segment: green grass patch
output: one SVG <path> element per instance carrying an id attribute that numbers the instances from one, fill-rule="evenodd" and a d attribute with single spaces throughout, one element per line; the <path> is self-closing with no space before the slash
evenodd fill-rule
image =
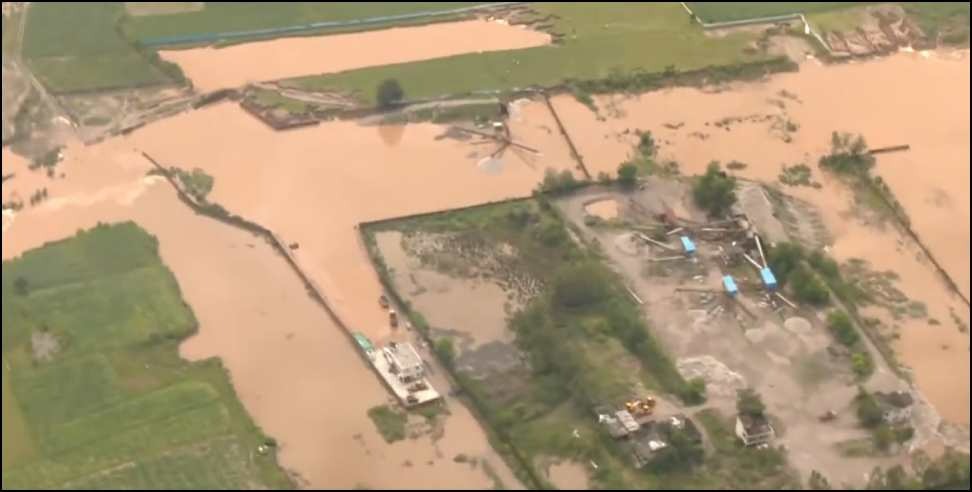
<path id="1" fill-rule="evenodd" d="M 530 6 L 541 16 L 553 15 L 551 31 L 561 36 L 558 44 L 526 49 L 463 55 L 419 62 L 368 68 L 339 73 L 293 79 L 288 83 L 310 90 L 340 90 L 352 93 L 366 104 L 375 104 L 375 89 L 382 80 L 393 78 L 400 81 L 407 99 L 412 100 L 484 90 L 506 90 L 536 86 L 551 87 L 573 80 L 579 81 L 605 79 L 610 76 L 635 72 L 654 73 L 695 70 L 718 65 L 729 65 L 768 60 L 766 55 L 744 53 L 744 49 L 755 37 L 747 33 L 737 33 L 718 39 L 707 37 L 678 4 L 600 3 L 595 7 L 568 3 L 541 3 Z M 636 49 L 632 47 L 652 47 L 652 49 Z M 585 89 L 584 93 L 597 92 Z"/>
<path id="2" fill-rule="evenodd" d="M 970 13 L 970 2 L 910 2 L 902 4 L 906 11 L 919 25 L 926 34 L 933 39 L 942 33 L 942 41 L 951 44 L 960 44 L 969 40 Z"/>
<path id="3" fill-rule="evenodd" d="M 396 410 L 386 405 L 381 405 L 369 409 L 367 413 L 386 442 L 391 443 L 405 439 L 406 435 L 406 431 L 407 415 Z"/>
<path id="4" fill-rule="evenodd" d="M 187 171 L 177 168 L 173 168 L 173 171 L 187 192 L 201 202 L 205 201 L 208 194 L 212 189 L 214 184 L 214 178 L 199 168 L 195 168 L 191 171 Z"/>
<path id="5" fill-rule="evenodd" d="M 159 259 L 157 240 L 132 223 L 96 226 L 69 239 L 53 242 L 2 265 L 3 378 L 3 488 L 189 488 L 196 489 L 265 487 L 289 489 L 293 485 L 270 453 L 261 454 L 257 448 L 270 441 L 253 423 L 238 400 L 225 371 L 216 358 L 190 364 L 178 355 L 178 343 L 195 331 L 196 319 L 181 298 L 175 278 Z"/>
<path id="6" fill-rule="evenodd" d="M 834 31 L 847 31 L 856 29 L 864 18 L 863 9 L 858 9 L 850 8 L 824 12 L 819 12 L 811 13 L 806 16 L 808 21 L 815 30 L 820 33 Z"/>
<path id="7" fill-rule="evenodd" d="M 84 3 L 42 2 L 31 5 L 28 11 L 23 55 L 39 78 L 54 92 L 66 92 L 139 86 L 166 83 L 178 80 L 178 72 L 158 61 L 156 55 L 146 57 L 121 35 L 117 25 L 124 14 L 124 6 L 120 3 Z"/>
<path id="8" fill-rule="evenodd" d="M 797 13 L 810 14 L 844 9 L 866 3 L 844 2 L 689 2 L 688 4 L 694 13 L 707 23 L 732 21 Z"/>
<path id="9" fill-rule="evenodd" d="M 125 29 L 134 39 L 143 40 L 214 33 L 280 28 L 329 21 L 346 21 L 378 17 L 448 10 L 477 5 L 482 2 L 411 2 L 407 3 L 387 2 L 332 2 L 324 3 L 302 2 L 252 3 L 229 3 L 207 2 L 203 10 L 159 16 L 146 16 L 130 17 L 125 20 Z"/>

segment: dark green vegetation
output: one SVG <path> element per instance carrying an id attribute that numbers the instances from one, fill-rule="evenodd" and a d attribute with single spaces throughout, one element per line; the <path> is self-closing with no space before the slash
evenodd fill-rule
<path id="1" fill-rule="evenodd" d="M 124 14 L 123 3 L 81 3 L 39 2 L 31 5 L 28 11 L 23 56 L 40 79 L 52 92 L 66 92 L 139 86 L 182 81 L 182 73 L 176 65 L 161 61 L 154 52 L 141 52 L 121 35 L 117 25 Z"/>
<path id="2" fill-rule="evenodd" d="M 526 484 L 549 485 L 537 469 L 543 457 L 556 457 L 581 463 L 596 462 L 599 468 L 590 475 L 593 487 L 616 488 L 714 488 L 729 483 L 742 487 L 794 483 L 781 452 L 748 450 L 737 444 L 730 425 L 720 417 L 710 418 L 708 424 L 717 429 L 718 447 L 708 454 L 688 435 L 670 437 L 671 449 L 639 470 L 633 467 L 631 455 L 594 422 L 597 408 L 617 408 L 632 397 L 643 397 L 643 388 L 656 395 L 674 396 L 691 405 L 705 401 L 705 383 L 683 380 L 645 322 L 638 306 L 631 300 L 618 276 L 592 251 L 570 240 L 565 224 L 544 194 L 532 200 L 517 201 L 366 226 L 365 237 L 390 296 L 400 299 L 375 245 L 373 233 L 383 230 L 399 230 L 453 235 L 459 243 L 474 250 L 511 245 L 517 258 L 509 267 L 542 283 L 541 292 L 511 318 L 508 325 L 516 335 L 516 344 L 531 364 L 497 373 L 471 372 L 451 364 L 455 356 L 451 338 L 434 329 L 405 301 L 403 309 L 418 329 L 432 339 L 437 354 L 442 357 L 494 437 L 494 446 L 505 455 Z"/>
<path id="3" fill-rule="evenodd" d="M 689 2 L 688 4 L 695 14 L 703 21 L 707 23 L 732 21 L 797 13 L 802 13 L 806 14 L 833 11 L 861 5 L 865 3 L 845 2 Z"/>
<path id="4" fill-rule="evenodd" d="M 781 449 L 773 448 L 759 449 L 755 447 L 745 447 L 736 436 L 733 429 L 734 422 L 714 409 L 706 409 L 696 414 L 696 418 L 704 429 L 709 440 L 715 449 L 706 459 L 705 467 L 713 477 L 711 488 L 728 489 L 745 489 L 750 490 L 761 489 L 772 490 L 799 488 L 799 482 L 794 472 L 787 466 L 786 455 Z"/>
<path id="5" fill-rule="evenodd" d="M 307 2 L 231 3 L 208 2 L 203 10 L 167 15 L 128 17 L 124 24 L 125 31 L 134 39 L 141 40 L 212 33 L 280 28 L 329 21 L 342 21 L 434 11 L 442 11 L 477 5 L 477 2 L 338 2 L 316 3 Z"/>
<path id="6" fill-rule="evenodd" d="M 404 96 L 403 90 L 399 82 L 394 79 L 386 79 L 377 86 L 376 93 L 376 98 L 379 108 L 386 109 L 395 106 L 403 100 Z"/>
<path id="7" fill-rule="evenodd" d="M 736 405 L 738 414 L 753 418 L 761 418 L 765 417 L 765 406 L 759 394 L 750 388 L 737 391 L 737 401 Z"/>
<path id="8" fill-rule="evenodd" d="M 806 252 L 799 244 L 783 242 L 770 249 L 767 254 L 767 260 L 777 279 L 780 288 L 788 288 L 799 302 L 822 307 L 832 302 L 831 295 L 840 300 L 850 313 L 840 310 L 831 313 L 828 317 L 828 325 L 836 340 L 851 350 L 851 366 L 855 374 L 862 379 L 873 373 L 874 363 L 869 352 L 863 344 L 854 326 L 857 305 L 868 301 L 866 294 L 853 282 L 845 280 L 836 262 L 821 251 Z M 892 366 L 894 359 L 890 348 L 880 340 L 876 333 L 868 335 Z M 857 325 L 865 331 L 869 328 L 856 320 Z"/>
<path id="9" fill-rule="evenodd" d="M 569 170 L 563 170 L 558 173 L 552 169 L 548 168 L 545 172 L 543 181 L 538 186 L 538 191 L 555 194 L 563 193 L 575 189 L 584 183 L 577 181 Z"/>
<path id="10" fill-rule="evenodd" d="M 601 92 L 617 87 L 646 90 L 649 82 L 657 84 L 663 80 L 654 76 L 667 72 L 670 77 L 681 71 L 765 61 L 769 58 L 761 54 L 746 55 L 743 48 L 754 39 L 751 34 L 740 33 L 717 39 L 707 37 L 677 3 L 599 3 L 596 8 L 588 5 L 565 3 L 538 3 L 531 6 L 540 17 L 553 15 L 551 32 L 561 37 L 558 45 L 517 50 L 462 55 L 426 61 L 368 68 L 340 73 L 294 79 L 291 83 L 303 88 L 318 90 L 336 89 L 354 94 L 366 104 L 375 104 L 373 88 L 382 80 L 394 78 L 400 81 L 406 93 L 412 100 L 483 90 L 506 90 L 533 86 L 552 87 L 571 81 L 588 81 L 612 78 L 613 82 L 605 86 L 584 84 L 583 91 L 588 93 Z M 729 70 L 725 76 L 739 75 Z M 766 69 L 758 69 L 757 74 L 762 75 Z"/>
<path id="11" fill-rule="evenodd" d="M 904 424 L 891 424 L 885 420 L 885 411 L 875 396 L 869 393 L 863 388 L 859 388 L 859 392 L 854 401 L 858 419 L 861 425 L 871 431 L 874 448 L 883 452 L 888 450 L 893 443 L 902 444 L 913 438 L 914 430 L 911 426 Z"/>
<path id="12" fill-rule="evenodd" d="M 391 443 L 402 440 L 406 437 L 406 433 L 405 429 L 408 415 L 398 412 L 386 405 L 381 405 L 369 409 L 367 413 L 374 423 L 382 436 L 386 442 Z"/>
<path id="13" fill-rule="evenodd" d="M 195 198 L 198 202 L 204 202 L 209 192 L 211 191 L 215 180 L 201 169 L 195 167 L 191 172 L 176 168 L 172 168 L 171 172 L 176 176 L 187 193 Z"/>
<path id="14" fill-rule="evenodd" d="M 634 150 L 634 154 L 630 160 L 621 164 L 618 170 L 618 180 L 624 187 L 634 186 L 638 176 L 647 176 L 654 175 L 671 177 L 679 174 L 678 163 L 674 161 L 670 161 L 663 163 L 657 162 L 657 146 L 650 131 L 641 131 L 639 135 L 639 141 Z"/>
<path id="15" fill-rule="evenodd" d="M 919 25 L 930 38 L 937 39 L 946 44 L 960 44 L 968 42 L 970 29 L 970 2 L 911 2 L 902 4 L 906 11 Z"/>
<path id="16" fill-rule="evenodd" d="M 224 369 L 216 358 L 191 364 L 178 356 L 178 343 L 196 330 L 196 319 L 182 300 L 174 277 L 159 260 L 157 241 L 130 222 L 111 226 L 101 225 L 74 238 L 49 244 L 2 265 L 3 403 L 3 488 L 183 488 L 196 489 L 261 487 L 288 488 L 293 485 L 274 461 L 272 443 L 252 422 L 237 399 Z M 272 445 L 261 454 L 257 448 L 268 442 Z"/>
<path id="17" fill-rule="evenodd" d="M 736 184 L 735 178 L 722 171 L 718 162 L 713 161 L 708 166 L 705 174 L 695 180 L 692 191 L 694 202 L 711 216 L 716 217 L 724 215 L 736 201 L 735 188 Z"/>
<path id="18" fill-rule="evenodd" d="M 814 184 L 811 182 L 812 172 L 810 168 L 803 164 L 799 164 L 791 166 L 787 166 L 784 164 L 778 179 L 782 183 L 789 186 L 810 186 Z"/>

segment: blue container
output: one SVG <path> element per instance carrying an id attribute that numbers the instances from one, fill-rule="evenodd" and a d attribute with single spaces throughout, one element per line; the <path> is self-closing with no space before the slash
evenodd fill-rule
<path id="1" fill-rule="evenodd" d="M 731 297 L 735 297 L 738 293 L 738 289 L 734 280 L 730 275 L 725 275 L 723 278 L 723 283 L 728 295 Z"/>
<path id="2" fill-rule="evenodd" d="M 774 275 L 769 267 L 763 267 L 760 271 L 763 283 L 766 288 L 771 291 L 777 289 L 777 282 Z"/>
<path id="3" fill-rule="evenodd" d="M 685 236 L 680 237 L 682 243 L 685 254 L 690 256 L 695 253 L 696 247 L 689 237 Z"/>

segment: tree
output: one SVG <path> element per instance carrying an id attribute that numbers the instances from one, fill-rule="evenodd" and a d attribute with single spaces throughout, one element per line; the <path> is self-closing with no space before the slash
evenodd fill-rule
<path id="1" fill-rule="evenodd" d="M 852 370 L 859 378 L 864 378 L 873 373 L 874 367 L 872 359 L 869 352 L 865 351 L 858 351 L 851 355 Z"/>
<path id="2" fill-rule="evenodd" d="M 630 188 L 636 184 L 637 178 L 637 166 L 631 162 L 621 164 L 618 169 L 618 180 L 621 185 L 625 187 Z"/>
<path id="3" fill-rule="evenodd" d="M 814 490 L 833 490 L 827 479 L 821 473 L 813 469 L 808 480 L 808 485 L 809 489 Z"/>
<path id="4" fill-rule="evenodd" d="M 795 296 L 799 301 L 817 306 L 822 306 L 827 304 L 829 300 L 829 292 L 819 279 L 810 271 L 801 265 L 789 276 L 791 280 L 790 284 L 794 291 Z"/>
<path id="5" fill-rule="evenodd" d="M 386 79 L 380 83 L 377 89 L 377 100 L 379 108 L 390 108 L 401 102 L 404 97 L 404 92 L 399 82 L 395 79 Z"/>
<path id="6" fill-rule="evenodd" d="M 596 303 L 606 299 L 610 296 L 610 286 L 605 272 L 596 264 L 592 262 L 564 266 L 557 274 L 554 281 L 553 296 L 556 303 L 561 306 L 569 308 L 580 307 Z"/>
<path id="7" fill-rule="evenodd" d="M 875 163 L 875 158 L 868 153 L 866 141 L 859 135 L 854 137 L 847 133 L 840 133 L 836 131 L 832 133 L 830 154 L 821 158 L 820 166 L 842 174 L 849 174 L 859 176 L 866 176 Z"/>
<path id="8" fill-rule="evenodd" d="M 653 471 L 658 472 L 685 471 L 702 462 L 704 457 L 704 451 L 699 442 L 688 435 L 686 431 L 673 430 L 667 438 L 667 447 L 659 452 L 655 458 L 648 466 Z"/>
<path id="9" fill-rule="evenodd" d="M 835 310 L 830 313 L 827 319 L 829 328 L 836 339 L 847 347 L 853 347 L 859 342 L 859 336 L 856 330 L 855 330 L 847 313 L 841 310 Z"/>
<path id="10" fill-rule="evenodd" d="M 785 286 L 791 273 L 798 268 L 804 256 L 804 249 L 798 244 L 786 242 L 781 242 L 769 250 L 767 254 L 767 260 L 777 280 L 780 287 Z"/>
<path id="11" fill-rule="evenodd" d="M 643 157 L 654 157 L 657 149 L 656 144 L 650 131 L 645 131 L 640 134 L 638 148 Z"/>
<path id="12" fill-rule="evenodd" d="M 706 401 L 706 387 L 705 380 L 700 377 L 690 379 L 687 383 L 685 393 L 682 398 L 687 404 L 694 405 L 700 405 Z"/>
<path id="13" fill-rule="evenodd" d="M 859 388 L 859 392 L 855 399 L 857 406 L 857 414 L 859 421 L 864 427 L 871 428 L 875 428 L 883 422 L 883 412 L 874 396 L 869 393 L 863 388 Z"/>
<path id="14" fill-rule="evenodd" d="M 763 417 L 765 412 L 765 406 L 761 399 L 760 395 L 752 388 L 747 388 L 737 391 L 737 410 L 740 415 L 744 415 L 753 418 Z"/>
<path id="15" fill-rule="evenodd" d="M 454 363 L 456 354 L 454 345 L 452 339 L 448 337 L 439 338 L 435 343 L 435 348 L 436 352 L 442 360 L 445 365 L 450 366 Z"/>
<path id="16" fill-rule="evenodd" d="M 23 277 L 17 277 L 14 283 L 14 292 L 19 296 L 26 296 L 29 292 L 29 284 L 27 280 Z"/>
<path id="17" fill-rule="evenodd" d="M 607 173 L 603 171 L 602 171 L 598 173 L 597 178 L 598 182 L 602 184 L 609 184 L 612 180 L 611 176 Z"/>
<path id="18" fill-rule="evenodd" d="M 693 188 L 693 197 L 696 204 L 701 208 L 707 211 L 710 216 L 722 216 L 736 202 L 735 187 L 735 179 L 721 171 L 718 161 L 713 161 L 709 165 L 705 174 L 698 179 Z"/>

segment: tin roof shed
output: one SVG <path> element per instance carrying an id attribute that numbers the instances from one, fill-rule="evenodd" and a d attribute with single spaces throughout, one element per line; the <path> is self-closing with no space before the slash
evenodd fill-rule
<path id="1" fill-rule="evenodd" d="M 761 277 L 764 285 L 767 289 L 771 290 L 775 290 L 777 287 L 777 282 L 774 275 L 769 267 L 765 267 L 760 270 Z"/>

